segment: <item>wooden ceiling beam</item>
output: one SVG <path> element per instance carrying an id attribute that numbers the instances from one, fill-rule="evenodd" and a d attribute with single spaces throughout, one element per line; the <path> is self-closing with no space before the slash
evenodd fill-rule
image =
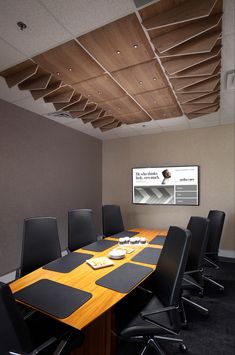
<path id="1" fill-rule="evenodd" d="M 209 75 L 207 76 L 198 76 L 183 78 L 172 78 L 170 81 L 173 87 L 176 92 L 179 91 L 185 90 L 189 87 L 193 85 L 204 81 L 205 80 L 209 79 L 217 75 L 216 73 L 214 76 Z"/>
<path id="2" fill-rule="evenodd" d="M 87 106 L 89 99 L 83 96 L 82 96 L 78 102 L 71 104 L 70 104 L 66 107 L 67 108 L 62 110 L 69 111 L 84 111 L 85 107 L 86 109 L 86 104 Z"/>
<path id="3" fill-rule="evenodd" d="M 213 92 L 206 92 L 186 93 L 177 93 L 177 97 L 181 104 L 184 104 L 190 102 L 206 103 L 206 102 L 211 103 L 213 102 L 209 102 L 214 99 L 213 98 L 217 97 L 218 94 L 219 96 L 219 91 L 214 91 L 216 92 L 211 91 Z M 209 101 L 205 101 L 206 100 L 207 100 Z"/>
<path id="4" fill-rule="evenodd" d="M 44 101 L 47 103 L 65 103 L 70 101 L 74 93 L 74 90 L 67 86 L 62 86 L 64 87 L 61 87 L 52 93 L 44 97 Z"/>
<path id="5" fill-rule="evenodd" d="M 30 91 L 32 96 L 35 99 L 33 100 L 37 100 L 44 97 L 49 94 L 50 94 L 62 86 L 62 81 L 60 80 L 58 80 L 53 77 L 51 77 L 51 78 L 48 85 L 47 84 L 47 88 L 45 89 L 34 90 Z"/>
<path id="6" fill-rule="evenodd" d="M 82 97 L 82 94 L 75 92 L 74 92 L 72 97 L 71 98 L 69 102 L 59 103 L 55 103 L 53 104 L 56 110 L 56 111 L 63 110 L 70 105 L 76 103 L 80 101 Z"/>
<path id="7" fill-rule="evenodd" d="M 165 69 L 169 75 L 171 75 L 175 74 L 192 67 L 198 64 L 202 63 L 206 61 L 214 58 L 218 56 L 218 55 L 221 51 L 221 47 L 216 47 L 209 53 L 205 53 L 187 56 L 183 56 L 168 60 L 166 62 L 162 63 Z"/>
<path id="8" fill-rule="evenodd" d="M 201 103 L 203 104 L 197 103 L 190 103 L 186 104 L 183 104 L 182 107 L 183 110 L 186 114 L 200 111 L 201 110 L 205 109 L 209 107 L 213 107 L 215 105 L 213 104 L 207 104 Z"/>
<path id="9" fill-rule="evenodd" d="M 94 129 L 95 128 L 99 128 L 103 126 L 114 122 L 115 119 L 114 116 L 110 115 L 108 116 L 104 116 L 101 118 L 99 118 L 91 122 L 91 123 Z"/>
<path id="10" fill-rule="evenodd" d="M 152 38 L 152 42 L 159 53 L 163 53 L 181 45 L 187 42 L 191 42 L 191 40 L 205 33 L 214 28 L 218 25 L 221 20 L 222 14 L 218 14 L 208 18 L 204 18 L 185 26 L 169 32 L 165 34 Z M 219 34 L 218 35 L 214 41 L 218 38 Z M 195 44 L 198 46 L 200 44 Z M 207 39 L 208 33 L 206 37 Z"/>
<path id="11" fill-rule="evenodd" d="M 103 132 L 116 128 L 121 126 L 122 124 L 120 121 L 116 120 L 113 122 L 108 124 L 101 127 L 100 128 L 101 131 Z"/>
<path id="12" fill-rule="evenodd" d="M 86 123 L 84 124 L 91 122 L 96 119 L 95 117 L 94 119 L 95 115 L 91 115 L 93 114 L 93 112 L 90 114 L 84 115 L 82 118 L 83 123 Z M 100 112 L 97 118 L 105 116 L 105 110 L 104 110 L 100 111 Z"/>
<path id="13" fill-rule="evenodd" d="M 46 72 L 40 68 L 38 68 L 37 72 L 29 78 L 18 84 L 18 88 L 21 90 L 35 90 L 46 89 L 52 77 L 52 74 Z"/>
<path id="14" fill-rule="evenodd" d="M 213 75 L 218 67 L 220 67 L 221 63 L 221 61 L 220 57 L 216 57 L 213 59 L 194 66 L 190 68 L 173 75 L 169 76 L 169 79 L 174 78 L 184 78 L 198 76 L 204 76 Z"/>
<path id="15" fill-rule="evenodd" d="M 214 77 L 211 79 L 206 80 L 201 83 L 196 84 L 191 86 L 181 92 L 197 92 L 201 93 L 205 92 L 207 93 L 212 91 L 217 90 L 217 86 L 220 82 L 220 77 Z"/>
<path id="16" fill-rule="evenodd" d="M 100 110 L 100 113 L 102 109 L 97 106 L 97 104 L 92 102 L 93 103 L 87 103 L 87 104 L 84 110 L 82 111 L 69 111 L 70 115 L 74 118 L 80 118 L 87 115 L 87 114 L 95 112 L 96 110 Z"/>
<path id="17" fill-rule="evenodd" d="M 187 0 L 179 5 L 174 7 L 167 11 L 158 14 L 144 21 L 143 22 L 143 26 L 148 30 L 170 26 L 181 23 L 209 16 L 217 0 L 202 0 L 198 1 L 192 0 Z"/>
<path id="18" fill-rule="evenodd" d="M 29 78 L 36 73 L 39 67 L 31 62 L 30 62 L 29 66 L 25 68 L 21 69 L 20 70 L 20 65 L 17 67 L 19 67 L 19 71 L 15 71 L 15 67 L 13 67 L 4 72 L 0 73 L 2 74 L 0 75 L 4 77 L 9 88 L 11 88 L 18 84 L 19 84 Z M 11 70 L 12 68 L 12 72 L 11 74 Z"/>

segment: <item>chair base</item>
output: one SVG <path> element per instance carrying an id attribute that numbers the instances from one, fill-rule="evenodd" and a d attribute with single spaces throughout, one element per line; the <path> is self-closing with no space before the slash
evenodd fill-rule
<path id="1" fill-rule="evenodd" d="M 224 290 L 224 286 L 215 281 L 210 278 L 206 276 L 203 276 L 203 279 L 207 281 L 215 286 L 217 286 L 222 293 Z"/>
<path id="2" fill-rule="evenodd" d="M 200 313 L 202 313 L 204 315 L 208 315 L 209 313 L 208 309 L 198 304 L 187 298 L 182 296 L 183 297 L 181 297 L 183 301 L 194 307 L 196 309 L 200 311 Z"/>
<path id="3" fill-rule="evenodd" d="M 187 351 L 187 347 L 186 346 L 183 342 L 183 339 L 179 338 L 170 337 L 164 336 L 137 336 L 139 337 L 134 337 L 127 340 L 131 341 L 135 341 L 140 342 L 138 341 L 144 342 L 144 346 L 142 350 L 141 351 L 140 355 L 144 355 L 148 353 L 149 348 L 151 348 L 155 350 L 157 354 L 162 355 L 166 355 L 164 351 L 162 349 L 158 341 L 158 340 L 163 341 L 171 342 L 175 342 L 179 343 L 179 347 L 181 351 Z"/>

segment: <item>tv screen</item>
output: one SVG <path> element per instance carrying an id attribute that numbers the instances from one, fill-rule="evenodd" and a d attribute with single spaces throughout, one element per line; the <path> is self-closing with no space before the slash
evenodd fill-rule
<path id="1" fill-rule="evenodd" d="M 148 204 L 153 205 L 157 204 L 162 205 L 199 205 L 199 166 L 185 166 L 151 167 L 132 168 L 133 204 Z"/>

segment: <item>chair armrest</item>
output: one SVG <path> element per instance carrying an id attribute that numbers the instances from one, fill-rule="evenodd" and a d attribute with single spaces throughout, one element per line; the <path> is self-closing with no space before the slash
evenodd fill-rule
<path id="1" fill-rule="evenodd" d="M 167 312 L 173 310 L 175 310 L 179 308 L 178 306 L 171 306 L 167 307 L 161 308 L 155 311 L 151 312 L 141 312 L 140 315 L 142 318 L 149 317 L 147 316 L 158 314 L 163 312 Z"/>

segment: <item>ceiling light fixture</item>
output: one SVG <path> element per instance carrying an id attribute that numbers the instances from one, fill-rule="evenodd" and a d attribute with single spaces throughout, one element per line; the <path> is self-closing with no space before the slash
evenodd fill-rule
<path id="1" fill-rule="evenodd" d="M 17 22 L 17 25 L 21 31 L 25 30 L 27 27 L 27 25 L 21 21 Z"/>
<path id="2" fill-rule="evenodd" d="M 153 80 L 156 81 L 158 79 L 155 77 L 153 77 Z"/>
<path id="3" fill-rule="evenodd" d="M 100 91 L 98 91 L 98 94 L 101 95 L 103 93 Z"/>
<path id="4" fill-rule="evenodd" d="M 133 47 L 133 48 L 137 49 L 138 48 L 138 44 L 134 44 Z"/>
<path id="5" fill-rule="evenodd" d="M 121 53 L 120 50 L 116 50 L 116 54 L 120 55 L 119 54 Z"/>
<path id="6" fill-rule="evenodd" d="M 68 71 L 71 72 L 72 70 L 72 68 L 68 68 Z"/>
<path id="7" fill-rule="evenodd" d="M 59 76 L 60 74 L 60 72 L 57 72 L 56 75 Z"/>
<path id="8" fill-rule="evenodd" d="M 143 83 L 143 81 L 139 81 L 139 84 L 142 85 Z"/>

